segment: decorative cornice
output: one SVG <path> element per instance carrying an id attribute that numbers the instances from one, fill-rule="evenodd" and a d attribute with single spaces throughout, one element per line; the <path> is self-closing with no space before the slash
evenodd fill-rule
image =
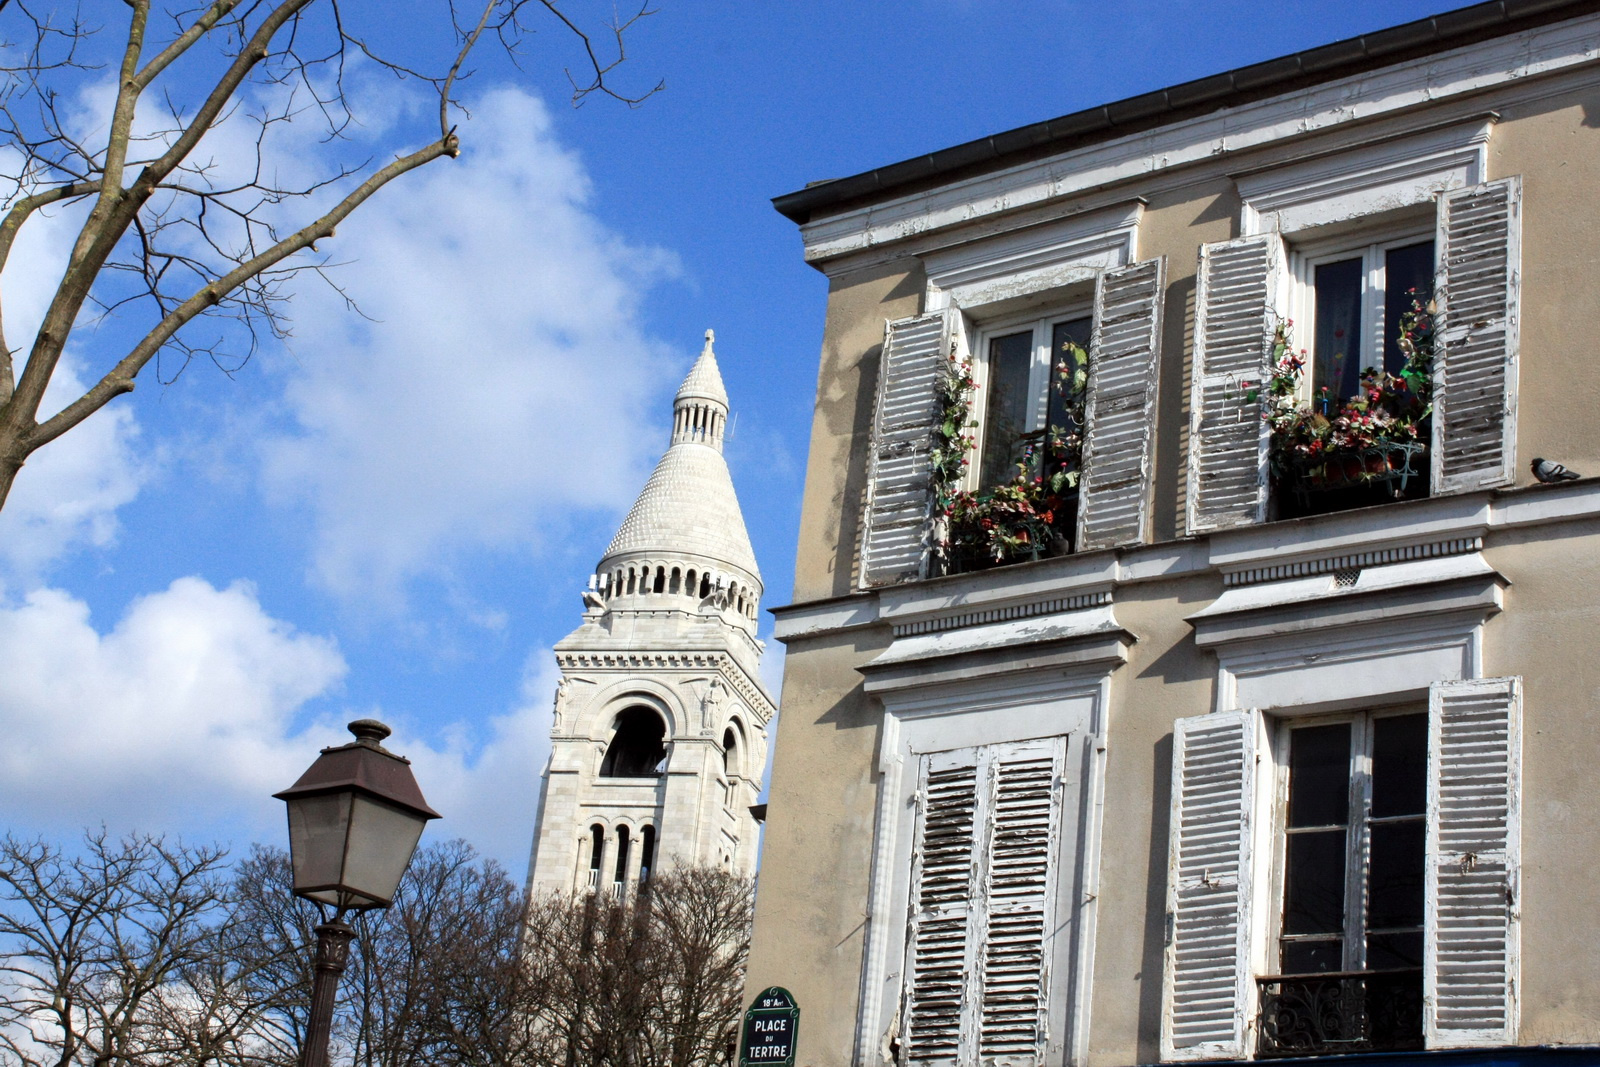
<path id="1" fill-rule="evenodd" d="M 893 636 L 900 637 L 956 629 L 996 622 L 1028 618 L 1112 604 L 1111 590 L 1098 590 L 1090 593 L 1000 606 L 987 609 L 943 615 L 896 624 L 892 628 Z"/>
<path id="2" fill-rule="evenodd" d="M 763 725 L 771 718 L 775 705 L 762 687 L 757 684 L 733 656 L 724 652 L 696 651 L 649 651 L 629 650 L 614 652 L 584 651 L 557 651 L 556 662 L 563 672 L 599 671 L 684 670 L 713 671 L 726 680 L 747 706 L 762 715 Z"/>
<path id="3" fill-rule="evenodd" d="M 1477 552 L 1483 548 L 1483 536 L 1476 535 L 1437 541 L 1390 547 L 1223 572 L 1224 585 L 1230 588 L 1286 579 L 1308 577 L 1339 571 L 1357 571 L 1365 567 Z"/>

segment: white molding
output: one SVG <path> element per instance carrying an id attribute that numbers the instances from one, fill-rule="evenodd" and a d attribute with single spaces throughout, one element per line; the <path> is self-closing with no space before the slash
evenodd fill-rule
<path id="1" fill-rule="evenodd" d="M 1356 219 L 1410 206 L 1431 205 L 1439 191 L 1475 186 L 1487 178 L 1487 147 L 1495 118 L 1487 117 L 1388 140 L 1352 150 L 1335 151 L 1300 162 L 1255 170 L 1234 177 L 1241 198 L 1240 233 L 1246 235 L 1273 232 L 1290 234 L 1313 227 Z"/>
<path id="2" fill-rule="evenodd" d="M 1117 138 L 819 218 L 801 226 L 808 261 L 817 264 L 911 240 L 1047 204 L 1080 201 L 1105 186 L 1138 179 L 1142 196 L 1154 192 L 1159 176 L 1196 164 L 1219 162 L 1249 151 L 1424 110 L 1432 111 L 1496 88 L 1495 106 L 1541 98 L 1572 86 L 1543 84 L 1544 76 L 1586 67 L 1591 79 L 1600 73 L 1592 69 L 1600 52 L 1600 18 L 1584 16 L 1362 73 Z M 1352 145 L 1392 134 L 1391 130 L 1353 129 Z"/>
<path id="3" fill-rule="evenodd" d="M 1137 230 L 1145 205 L 1141 199 L 1099 210 L 1084 212 L 928 254 L 924 259 L 927 275 L 926 310 L 931 312 L 954 306 L 977 318 L 987 308 L 1092 280 L 1105 270 L 1126 265 L 1137 259 Z"/>
<path id="4" fill-rule="evenodd" d="M 911 583 L 847 597 L 775 609 L 774 637 L 785 642 L 889 624 L 901 635 L 1053 613 L 1061 600 L 1071 604 L 1125 586 L 1218 571 L 1227 587 L 1478 551 L 1479 540 L 1492 552 L 1498 532 L 1600 518 L 1600 477 L 1575 482 L 1475 492 L 1239 528 L 1152 545 L 1103 550 L 961 576 Z"/>

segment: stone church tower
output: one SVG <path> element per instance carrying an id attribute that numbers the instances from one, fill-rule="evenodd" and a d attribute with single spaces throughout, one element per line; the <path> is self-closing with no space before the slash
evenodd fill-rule
<path id="1" fill-rule="evenodd" d="M 582 624 L 554 647 L 561 675 L 555 699 L 552 750 L 544 781 L 529 877 L 531 892 L 598 889 L 618 894 L 674 864 L 716 865 L 747 876 L 755 872 L 758 824 L 749 809 L 757 800 L 767 753 L 766 727 L 775 709 L 757 674 L 763 645 L 755 638 L 762 583 L 722 449 L 729 409 L 709 330 L 705 347 L 676 394 L 671 442 L 600 562 L 585 594 Z"/>

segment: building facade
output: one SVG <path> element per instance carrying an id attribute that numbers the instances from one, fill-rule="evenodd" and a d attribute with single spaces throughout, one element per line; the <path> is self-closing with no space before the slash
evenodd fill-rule
<path id="1" fill-rule="evenodd" d="M 755 635 L 762 583 L 722 449 L 730 409 L 709 331 L 704 349 L 676 394 L 670 444 L 602 558 L 585 592 L 582 624 L 554 647 L 561 675 L 555 696 L 550 758 L 544 777 L 529 876 L 530 891 L 538 893 L 596 890 L 620 896 L 650 877 L 651 872 L 680 864 L 711 865 L 749 877 L 755 872 L 758 826 L 752 813 L 766 761 L 766 727 L 775 709 L 758 675 L 762 647 Z"/>
<path id="2" fill-rule="evenodd" d="M 775 611 L 788 650 L 748 989 L 785 986 L 804 1011 L 797 1063 L 843 1065 L 1104 1065 L 1414 1051 L 1449 1062 L 1600 1062 L 1600 883 L 1590 869 L 1600 845 L 1596 669 L 1587 645 L 1600 602 L 1600 478 L 1596 433 L 1600 239 L 1600 5 L 1546 0 L 1480 5 L 1050 121 L 778 198 L 830 285 L 792 605 Z"/>

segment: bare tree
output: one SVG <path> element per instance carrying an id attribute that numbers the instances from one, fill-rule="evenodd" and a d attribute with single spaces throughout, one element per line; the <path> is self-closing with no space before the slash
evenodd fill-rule
<path id="1" fill-rule="evenodd" d="M 689 868 L 654 880 L 634 898 L 553 896 L 532 904 L 500 867 L 456 840 L 419 849 L 389 910 L 362 914 L 336 1010 L 333 1060 L 349 1067 L 718 1067 L 731 1061 L 747 952 L 751 885 L 719 871 Z M 112 838 L 90 834 L 76 857 L 40 841 L 0 840 L 0 1066 L 13 1067 L 296 1067 L 309 1014 L 316 907 L 293 896 L 289 859 L 281 850 L 257 848 L 230 873 L 219 849 L 169 845 L 157 837 Z"/>
<path id="2" fill-rule="evenodd" d="M 103 832 L 87 836 L 81 855 L 69 857 L 47 842 L 0 839 L 0 1063 L 62 1067 L 74 1064 L 166 1064 L 182 1061 L 175 1053 L 171 990 L 183 975 L 200 971 L 218 959 L 217 923 L 227 910 L 227 886 L 221 850 L 174 845 L 153 837 L 111 838 Z"/>
<path id="3" fill-rule="evenodd" d="M 44 213 L 80 208 L 83 215 L 60 279 L 19 370 L 0 317 L 0 508 L 25 460 L 121 394 L 164 352 L 176 362 L 157 374 L 168 379 L 199 355 L 236 370 L 264 338 L 286 335 L 286 282 L 300 272 L 325 272 L 329 262 L 318 245 L 390 181 L 438 159 L 458 156 L 459 91 L 475 49 L 490 41 L 516 55 L 532 30 L 531 14 L 542 13 L 581 45 L 584 74 L 571 78 L 575 104 L 596 93 L 634 105 L 661 86 L 633 96 L 615 90 L 609 78 L 624 56 L 624 33 L 650 10 L 612 21 L 602 46 L 552 0 L 456 0 L 441 6 L 433 67 L 386 57 L 363 32 L 352 0 L 124 0 L 127 21 L 113 41 L 68 0 L 0 0 L 0 269 L 4 268 L 23 228 Z M 346 83 L 357 64 L 425 87 L 437 103 L 436 129 L 416 131 L 415 146 L 389 159 L 355 159 L 344 139 L 356 121 Z M 58 410 L 41 417 L 41 405 L 73 333 L 87 319 L 120 311 L 133 332 L 93 372 L 93 384 Z M 296 150 L 292 179 L 273 153 L 309 122 L 322 131 L 313 170 Z M 98 79 L 107 85 L 105 113 L 87 118 L 78 112 L 86 86 Z M 376 2 L 367 8 L 365 18 L 392 17 Z"/>

